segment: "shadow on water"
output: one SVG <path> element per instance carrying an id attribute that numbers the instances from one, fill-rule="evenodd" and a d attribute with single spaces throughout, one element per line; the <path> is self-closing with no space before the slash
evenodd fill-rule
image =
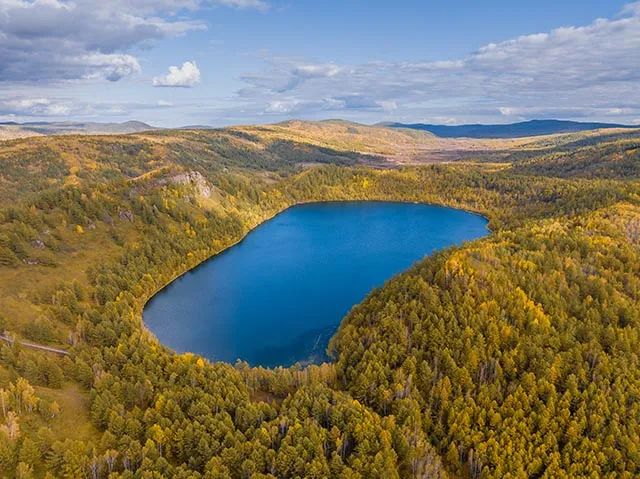
<path id="1" fill-rule="evenodd" d="M 297 337 L 288 344 L 258 349 L 254 355 L 255 363 L 267 367 L 288 366 L 298 362 L 301 365 L 318 364 L 329 360 L 326 350 L 329 341 L 338 328 L 339 323 L 331 326 L 319 328 L 301 335 Z"/>

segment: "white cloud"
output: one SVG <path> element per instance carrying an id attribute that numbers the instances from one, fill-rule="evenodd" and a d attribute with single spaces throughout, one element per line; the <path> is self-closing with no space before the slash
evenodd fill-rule
<path id="1" fill-rule="evenodd" d="M 635 1 L 624 6 L 623 9 L 622 14 L 625 15 L 640 15 L 640 1 Z"/>
<path id="2" fill-rule="evenodd" d="M 157 87 L 191 87 L 200 82 L 201 75 L 196 63 L 193 61 L 185 61 L 181 67 L 175 66 L 170 66 L 168 74 L 163 76 L 153 77 L 153 85 Z"/>
<path id="3" fill-rule="evenodd" d="M 264 11 L 268 9 L 270 5 L 266 2 L 261 0 L 218 0 L 217 3 L 226 6 L 238 8 L 243 9 L 254 9 Z"/>
<path id="4" fill-rule="evenodd" d="M 87 73 L 85 73 L 84 78 L 97 78 L 102 77 L 110 81 L 117 81 L 124 77 L 140 72 L 141 68 L 136 58 L 127 54 L 110 54 L 93 53 L 72 59 L 71 58 L 70 65 L 76 64 L 81 68 L 87 68 Z"/>
<path id="5" fill-rule="evenodd" d="M 136 53 L 159 40 L 206 28 L 204 23 L 194 19 L 197 10 L 211 7 L 264 10 L 270 6 L 261 0 L 0 0 L 0 114 L 37 118 L 52 114 L 83 116 L 144 116 L 146 110 L 162 108 L 194 113 L 200 122 L 246 122 L 267 116 L 269 121 L 294 116 L 308 118 L 342 117 L 359 121 L 394 120 L 412 122 L 487 122 L 549 117 L 608 120 L 623 123 L 638 121 L 640 111 L 640 2 L 629 3 L 617 16 L 581 26 L 570 26 L 485 45 L 465 56 L 439 61 L 384 61 L 341 64 L 327 60 L 318 63 L 306 58 L 268 58 L 263 68 L 243 77 L 245 85 L 234 98 L 207 97 L 206 101 L 183 100 L 170 105 L 154 99 L 147 103 L 95 103 L 87 90 L 78 89 L 61 98 L 60 80 L 94 79 L 114 81 L 140 73 L 141 65 Z M 194 84 L 196 65 L 192 72 L 185 72 L 185 65 L 178 65 L 153 80 L 156 85 L 179 86 Z"/>
<path id="6" fill-rule="evenodd" d="M 390 101 L 378 101 L 377 103 L 383 110 L 387 112 L 391 112 L 397 110 L 398 107 L 396 101 L 392 100 L 388 100 Z"/>
<path id="7" fill-rule="evenodd" d="M 265 112 L 270 113 L 290 113 L 294 111 L 298 105 L 298 103 L 294 101 L 275 100 L 269 103 L 265 109 Z"/>
<path id="8" fill-rule="evenodd" d="M 191 30 L 205 28 L 201 22 L 172 18 L 168 12 L 172 9 L 184 9 L 192 3 L 167 0 L 154 3 L 144 0 L 119 1 L 77 0 L 73 1 L 57 0 L 0 0 L 0 82 L 15 81 L 48 81 L 90 78 L 102 78 L 115 81 L 140 71 L 138 60 L 126 51 L 132 48 L 159 39 L 183 34 Z"/>
<path id="9" fill-rule="evenodd" d="M 341 68 L 334 64 L 302 64 L 298 65 L 293 65 L 289 72 L 289 80 L 284 87 L 280 88 L 281 92 L 292 90 L 304 82 L 308 80 L 334 77 L 341 72 Z"/>
<path id="10" fill-rule="evenodd" d="M 292 75 L 304 78 L 316 78 L 333 77 L 341 71 L 341 68 L 334 64 L 304 64 L 295 66 L 291 71 Z"/>
<path id="11" fill-rule="evenodd" d="M 4 100 L 0 100 L 0 114 L 4 115 L 13 116 L 19 115 L 26 116 L 63 116 L 68 114 L 70 110 L 70 105 L 64 102 L 55 101 L 48 98 L 16 98 Z"/>
<path id="12" fill-rule="evenodd" d="M 498 109 L 501 115 L 509 120 L 514 120 L 536 118 L 572 118 L 577 119 L 586 118 L 608 118 L 612 121 L 617 121 L 621 118 L 629 117 L 633 116 L 638 109 L 631 107 L 606 107 L 572 106 L 558 107 L 550 106 L 530 107 L 501 107 Z"/>
<path id="13" fill-rule="evenodd" d="M 74 98 L 49 96 L 31 96 L 17 95 L 12 97 L 0 91 L 0 117 L 14 118 L 19 121 L 33 121 L 37 119 L 45 120 L 54 117 L 67 117 L 71 116 L 75 119 L 97 120 L 107 117 L 118 117 L 121 121 L 130 119 L 135 115 L 140 115 L 146 112 L 174 106 L 173 103 L 162 100 L 155 102 L 93 102 L 78 100 Z"/>
<path id="14" fill-rule="evenodd" d="M 564 117 L 616 117 L 616 121 L 633 120 L 640 112 L 640 1 L 628 5 L 620 15 L 611 19 L 599 19 L 586 26 L 569 26 L 483 46 L 466 57 L 435 62 L 375 62 L 350 65 L 315 63 L 297 59 L 269 58 L 265 71 L 244 76 L 247 86 L 238 92 L 239 98 L 245 100 L 247 110 L 267 104 L 266 113 L 276 114 L 280 111 L 270 105 L 295 105 L 295 114 L 312 116 L 317 113 L 330 111 L 339 114 L 362 112 L 361 118 L 374 118 L 371 113 L 380 110 L 400 116 L 427 118 L 456 116 L 461 119 L 477 121 L 502 115 L 509 118 L 552 114 Z"/>
<path id="15" fill-rule="evenodd" d="M 200 9 L 216 5 L 228 7 L 265 10 L 269 5 L 262 0 L 0 0 L 0 82 L 49 82 L 63 80 L 102 78 L 115 81 L 140 71 L 139 61 L 130 53 L 134 47 L 145 47 L 158 40 L 182 35 L 190 31 L 206 29 L 206 24 L 199 20 L 193 20 L 191 13 Z"/>

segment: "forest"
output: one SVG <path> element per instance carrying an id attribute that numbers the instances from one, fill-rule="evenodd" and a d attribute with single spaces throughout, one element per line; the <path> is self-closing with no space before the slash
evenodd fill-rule
<path id="1" fill-rule="evenodd" d="M 0 147 L 0 328 L 7 340 L 0 341 L 0 476 L 11 478 L 368 478 L 636 477 L 640 476 L 640 198 L 638 133 L 576 133 L 516 143 L 487 142 L 475 154 L 465 146 L 464 161 L 417 161 L 433 139 L 416 132 L 390 131 L 388 137 L 343 125 L 299 125 L 104 136 L 65 136 L 1 142 Z M 357 199 L 415 201 L 459 207 L 487 216 L 491 235 L 435 254 L 373 291 L 345 317 L 329 345 L 330 363 L 271 369 L 211 362 L 192 354 L 177 354 L 159 343 L 141 322 L 146 301 L 171 280 L 238 241 L 254 227 L 291 205 L 312 201 Z M 68 355 L 33 350 L 25 341 L 63 349 Z"/>

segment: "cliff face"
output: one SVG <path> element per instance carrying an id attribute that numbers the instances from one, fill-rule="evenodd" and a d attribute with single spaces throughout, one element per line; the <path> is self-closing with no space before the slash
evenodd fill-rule
<path id="1" fill-rule="evenodd" d="M 165 178 L 159 180 L 158 185 L 183 185 L 192 186 L 199 197 L 210 198 L 212 193 L 211 187 L 203 175 L 197 171 L 186 171 L 188 172 L 181 173 Z"/>

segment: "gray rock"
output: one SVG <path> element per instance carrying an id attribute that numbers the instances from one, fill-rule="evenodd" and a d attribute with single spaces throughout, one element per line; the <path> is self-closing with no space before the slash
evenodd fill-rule
<path id="1" fill-rule="evenodd" d="M 129 210 L 124 209 L 126 210 L 119 210 L 118 214 L 120 219 L 124 221 L 134 222 L 134 217 L 133 213 Z"/>
<path id="2" fill-rule="evenodd" d="M 198 196 L 206 198 L 210 198 L 212 193 L 211 187 L 202 174 L 197 171 L 190 171 L 188 172 L 182 173 L 166 178 L 159 180 L 157 184 L 162 185 L 170 184 L 175 185 L 189 185 L 193 186 Z"/>

